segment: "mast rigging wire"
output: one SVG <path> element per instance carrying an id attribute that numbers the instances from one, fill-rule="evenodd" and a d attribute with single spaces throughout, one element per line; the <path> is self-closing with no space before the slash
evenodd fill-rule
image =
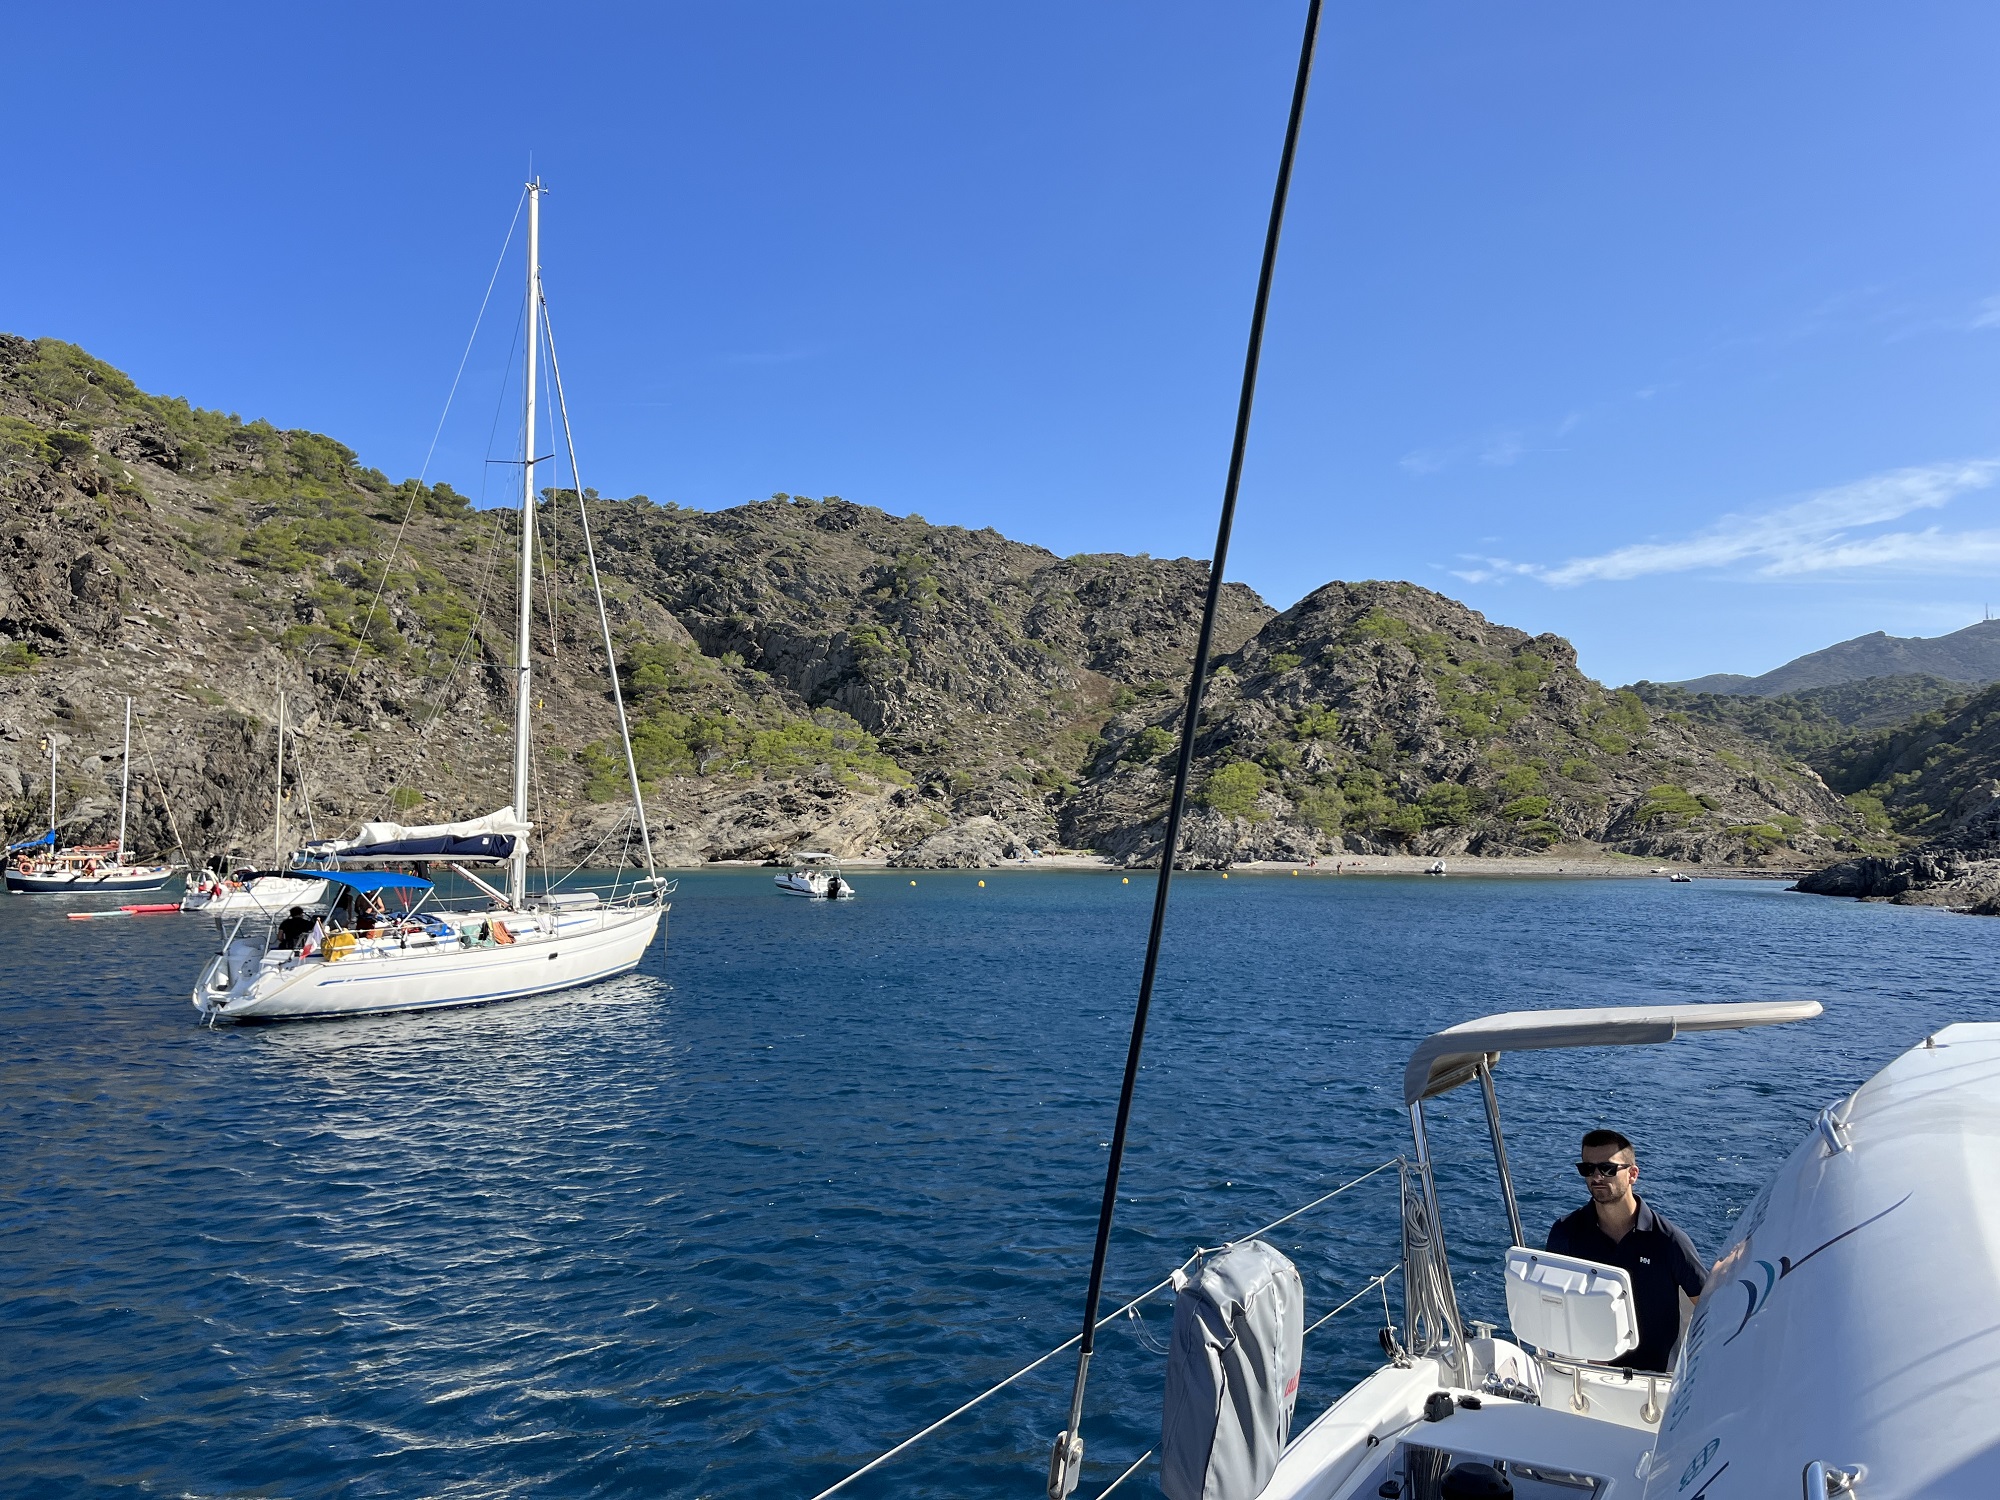
<path id="1" fill-rule="evenodd" d="M 499 273 L 504 263 L 527 196 L 524 187 L 477 313 L 419 475 L 397 528 L 389 555 L 384 561 L 380 577 L 361 626 L 343 678 L 336 682 L 330 695 L 329 708 L 354 681 L 359 657 L 402 544 L 405 533 L 427 482 L 428 471 L 476 340 Z M 318 758 L 322 741 L 314 745 L 314 761 Z"/>
<path id="2" fill-rule="evenodd" d="M 553 381 L 579 509 L 581 531 L 599 617 L 609 679 L 628 770 L 640 837 L 644 848 L 648 878 L 656 881 L 658 876 L 629 729 L 627 713 L 618 676 L 614 644 L 597 563 L 585 496 L 577 465 L 573 439 L 555 347 L 552 324 L 544 291 L 542 296 L 541 319 L 547 339 L 550 370 Z"/>
<path id="3" fill-rule="evenodd" d="M 1265 322 L 1299 131 L 1309 86 L 1322 0 L 1309 0 L 1292 100 L 1272 202 L 1249 335 L 1230 460 L 1181 733 L 1172 798 L 1163 837 L 1154 906 L 1105 1179 L 1083 1319 L 1076 1374 L 1066 1424 L 1052 1448 L 1047 1489 L 1050 1500 L 1065 1500 L 1074 1490 L 1080 1470 L 1083 1445 L 1079 1433 L 1122 1162 L 1137 1081 L 1199 725 L 1201 709 L 1252 411 Z"/>

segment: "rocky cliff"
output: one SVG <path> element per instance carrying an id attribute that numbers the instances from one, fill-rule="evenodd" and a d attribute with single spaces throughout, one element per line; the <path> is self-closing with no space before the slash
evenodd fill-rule
<path id="1" fill-rule="evenodd" d="M 276 697 L 286 693 L 291 730 L 283 795 L 287 829 L 341 833 L 366 816 L 425 822 L 487 811 L 508 797 L 515 515 L 475 509 L 447 486 L 391 482 L 334 440 L 155 398 L 71 345 L 0 336 L 0 822 L 10 838 L 39 830 L 46 813 L 46 741 L 56 742 L 65 837 L 101 836 L 115 817 L 117 722 L 125 694 L 137 700 L 137 844 L 195 858 L 264 858 L 274 837 Z M 990 862 L 1061 842 L 1141 862 L 1156 855 L 1174 733 L 1207 574 L 1198 560 L 1072 556 L 839 500 L 783 496 L 714 513 L 586 495 L 658 850 L 668 862 L 778 857 L 803 843 L 928 865 Z M 1583 678 L 1566 641 L 1511 630 L 1409 584 L 1331 584 L 1281 616 L 1232 584 L 1217 635 L 1218 674 L 1203 722 L 1193 856 L 1203 862 L 1362 848 L 1475 853 L 1582 843 L 1736 864 L 1828 859 L 1865 848 L 1860 819 L 1808 770 L 1720 725 L 1658 711 Z M 549 494 L 539 521 L 547 556 L 535 602 L 538 727 L 532 813 L 551 859 L 632 857 L 626 790 L 573 494 Z"/>
<path id="2" fill-rule="evenodd" d="M 1953 700 L 1944 707 L 1843 745 L 1833 772 L 1854 789 L 1854 802 L 1867 811 L 1880 807 L 1901 826 L 1922 837 L 1921 846 L 1905 853 L 1885 853 L 1835 865 L 1801 881 L 1798 888 L 1806 892 L 1940 906 L 2000 915 L 2000 685 Z"/>
<path id="3" fill-rule="evenodd" d="M 1199 804 L 1190 829 L 1190 854 L 1204 862 L 1307 856 L 1332 849 L 1458 854 L 1514 853 L 1587 843 L 1641 855 L 1733 864 L 1824 858 L 1855 845 L 1860 820 L 1813 772 L 1719 726 L 1649 710 L 1633 693 L 1608 691 L 1582 675 L 1567 641 L 1495 625 L 1459 603 L 1408 583 L 1329 584 L 1266 624 L 1245 645 L 1221 658 L 1197 743 Z M 1071 840 L 1140 860 L 1156 858 L 1181 711 L 1174 702 L 1142 699 L 1121 706 L 1086 786 L 1063 810 Z"/>

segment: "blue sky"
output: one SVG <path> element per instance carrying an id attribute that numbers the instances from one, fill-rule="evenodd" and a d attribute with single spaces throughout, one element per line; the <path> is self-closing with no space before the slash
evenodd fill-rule
<path id="1" fill-rule="evenodd" d="M 0 328 L 75 340 L 156 391 L 337 436 L 396 478 L 419 471 L 531 158 L 548 183 L 544 260 L 588 484 L 712 508 L 782 491 L 834 495 L 1070 551 L 1207 555 L 1302 4 L 816 4 L 709 6 L 31 7 L 10 22 L 10 231 L 0 238 Z M 1936 635 L 2000 605 L 2000 151 L 2000 10 L 1977 4 L 1568 5 L 1330 4 L 1280 271 L 1231 573 L 1283 606 L 1330 578 L 1403 577 L 1463 598 L 1497 620 L 1572 637 L 1586 669 L 1610 681 L 1756 670 L 1863 630 Z M 500 394 L 519 297 L 510 262 L 429 472 L 476 495 L 516 429 Z"/>

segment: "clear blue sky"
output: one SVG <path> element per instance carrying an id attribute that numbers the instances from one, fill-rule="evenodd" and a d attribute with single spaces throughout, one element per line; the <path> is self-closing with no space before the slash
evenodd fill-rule
<path id="1" fill-rule="evenodd" d="M 159 392 L 337 436 L 397 479 L 418 470 L 531 158 L 549 184 L 544 259 L 589 484 L 712 508 L 784 491 L 843 497 L 1071 551 L 1207 555 L 1302 3 L 821 4 L 23 8 L 9 24 L 9 229 L 0 239 L 0 328 L 75 340 Z M 1330 4 L 1280 274 L 1232 573 L 1283 606 L 1329 578 L 1402 577 L 1458 595 L 1497 620 L 1565 633 L 1607 681 L 1761 669 L 1862 630 L 1939 634 L 2000 601 L 2000 11 L 1988 4 L 1550 5 Z M 519 294 L 510 263 L 431 474 L 478 494 Z"/>

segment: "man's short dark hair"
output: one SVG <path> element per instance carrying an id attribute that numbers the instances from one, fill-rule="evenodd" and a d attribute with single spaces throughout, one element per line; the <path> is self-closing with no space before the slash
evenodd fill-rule
<path id="1" fill-rule="evenodd" d="M 1626 1151 L 1635 1151 L 1632 1143 L 1626 1136 L 1616 1130 L 1606 1129 L 1593 1129 L 1585 1134 L 1581 1144 L 1584 1149 L 1610 1147 Z"/>

